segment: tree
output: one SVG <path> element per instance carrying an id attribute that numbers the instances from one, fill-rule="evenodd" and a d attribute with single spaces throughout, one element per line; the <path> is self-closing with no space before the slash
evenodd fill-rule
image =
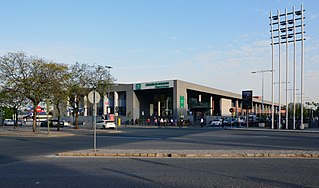
<path id="1" fill-rule="evenodd" d="M 77 63 L 68 68 L 67 66 L 48 61 L 44 59 L 33 56 L 28 56 L 23 52 L 18 52 L 16 53 L 8 53 L 1 57 L 0 58 L 0 78 L 4 81 L 0 83 L 0 90 L 4 90 L 6 94 L 13 91 L 16 94 L 20 94 L 32 102 L 33 106 L 33 133 L 36 129 L 36 119 L 37 115 L 36 108 L 41 101 L 45 99 L 51 99 L 57 108 L 58 112 L 58 121 L 60 118 L 60 111 L 59 104 L 68 97 L 70 103 L 73 108 L 76 119 L 75 124 L 78 129 L 78 123 L 79 101 L 92 90 L 95 89 L 101 92 L 112 85 L 114 80 L 109 73 L 109 67 L 105 66 L 81 64 Z M 17 100 L 20 95 L 11 95 Z"/>
<path id="2" fill-rule="evenodd" d="M 66 65 L 62 65 L 50 62 L 46 64 L 47 68 L 47 75 L 46 77 L 50 79 L 50 85 L 48 86 L 48 90 L 49 90 L 47 98 L 52 100 L 53 103 L 57 110 L 57 118 L 58 120 L 57 129 L 59 132 L 60 127 L 60 123 L 61 114 L 60 103 L 64 101 L 67 101 L 67 95 L 66 84 L 68 80 L 70 77 L 70 75 L 68 71 L 68 67 Z"/>
<path id="3" fill-rule="evenodd" d="M 45 59 L 32 56 L 28 57 L 25 53 L 21 52 L 15 53 L 9 53 L 0 58 L 0 75 L 3 79 L 2 88 L 15 88 L 17 92 L 21 93 L 32 102 L 33 106 L 33 133 L 36 129 L 36 114 L 37 116 L 36 108 L 39 103 L 44 99 L 52 96 L 52 92 L 57 88 L 56 83 L 61 83 L 61 76 L 66 71 L 66 67 L 55 63 L 49 62 Z"/>
<path id="4" fill-rule="evenodd" d="M 25 97 L 20 93 L 13 89 L 12 89 L 7 88 L 0 91 L 0 102 L 1 106 L 5 106 L 12 109 L 15 119 L 14 118 L 15 122 L 14 124 L 15 128 L 16 128 L 18 124 L 18 109 L 21 107 L 26 105 L 27 103 L 27 101 Z"/>
<path id="5" fill-rule="evenodd" d="M 319 112 L 319 103 L 313 102 L 307 102 L 305 103 L 307 107 L 311 112 L 310 111 L 309 116 L 313 117 L 311 118 L 318 116 Z"/>
<path id="6" fill-rule="evenodd" d="M 83 100 L 84 96 L 88 95 L 89 92 L 96 89 L 101 92 L 104 92 L 106 88 L 111 86 L 113 84 L 114 78 L 110 75 L 108 67 L 106 66 L 95 65 L 81 64 L 77 62 L 76 64 L 70 66 L 70 78 L 67 85 L 69 97 L 69 102 L 73 109 L 73 113 L 75 117 L 75 128 L 77 129 L 79 128 L 78 123 L 79 105 L 79 101 Z"/>

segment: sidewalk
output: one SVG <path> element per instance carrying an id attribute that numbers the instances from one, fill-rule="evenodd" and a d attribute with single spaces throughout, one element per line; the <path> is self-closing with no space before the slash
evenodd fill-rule
<path id="1" fill-rule="evenodd" d="M 304 130 L 294 129 L 296 130 L 288 129 L 273 129 L 266 127 L 250 127 L 248 128 L 244 126 L 240 127 L 236 126 L 230 127 L 231 126 L 217 127 L 212 127 L 208 126 L 208 125 L 203 128 L 200 127 L 200 125 L 194 126 L 194 125 L 178 127 L 179 126 L 163 126 L 145 125 L 121 125 L 120 129 L 121 128 L 153 128 L 155 129 L 160 128 L 165 129 L 165 128 L 169 129 L 170 128 L 174 128 L 178 129 L 180 128 L 199 129 L 215 129 L 234 130 L 253 131 L 264 131 L 283 132 L 290 132 L 309 133 L 318 133 L 319 135 L 319 128 L 305 128 Z"/>
<path id="2" fill-rule="evenodd" d="M 248 127 L 224 127 L 224 129 L 229 130 L 235 130 L 252 131 L 264 131 L 281 132 L 290 132 L 307 133 L 315 133 L 319 134 L 319 128 L 305 128 L 304 130 L 300 130 L 296 129 L 295 130 L 289 129 L 276 129 L 266 128 L 252 127 L 246 128 Z"/>
<path id="3" fill-rule="evenodd" d="M 33 137 L 44 137 L 42 138 L 49 137 L 63 137 L 81 135 L 91 135 L 93 134 L 93 130 L 86 128 L 80 127 L 80 129 L 75 129 L 72 127 L 62 127 L 58 132 L 56 127 L 51 127 L 49 131 L 47 127 L 37 127 L 36 131 L 34 132 L 32 131 L 32 127 L 28 126 L 19 126 L 16 128 L 13 126 L 0 126 L 0 136 L 4 136 Z M 117 133 L 121 132 L 121 130 L 113 130 L 97 129 L 97 132 L 104 131 L 102 132 Z"/>
<path id="4" fill-rule="evenodd" d="M 15 128 L 14 126 L 0 126 L 0 136 L 12 136 L 31 137 L 54 137 L 69 136 L 73 136 L 76 134 L 63 130 L 64 128 L 59 129 L 62 131 L 57 131 L 56 128 L 51 128 L 49 132 L 48 132 L 47 128 L 43 127 L 37 127 L 36 133 L 32 131 L 32 127 L 19 126 Z"/>

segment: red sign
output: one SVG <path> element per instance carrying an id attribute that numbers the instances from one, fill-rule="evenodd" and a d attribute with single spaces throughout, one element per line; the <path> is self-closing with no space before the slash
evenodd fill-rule
<path id="1" fill-rule="evenodd" d="M 42 112 L 42 108 L 39 106 L 36 107 L 36 112 L 39 112 L 37 113 Z"/>
<path id="2" fill-rule="evenodd" d="M 115 114 L 109 114 L 109 119 L 110 121 L 114 121 L 115 120 L 114 115 Z"/>

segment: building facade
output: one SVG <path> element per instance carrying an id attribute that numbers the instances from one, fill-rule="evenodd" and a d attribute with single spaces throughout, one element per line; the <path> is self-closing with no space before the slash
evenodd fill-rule
<path id="1" fill-rule="evenodd" d="M 130 84 L 114 84 L 112 88 L 105 92 L 104 96 L 102 95 L 100 103 L 98 105 L 98 114 L 114 114 L 119 117 L 131 119 L 136 119 L 148 117 L 167 117 L 177 119 L 187 117 L 192 119 L 192 121 L 196 121 L 200 118 L 210 116 L 237 116 L 246 115 L 246 113 L 258 115 L 262 115 L 262 102 L 261 98 L 253 98 L 253 106 L 251 110 L 246 111 L 241 109 L 242 103 L 242 95 L 217 89 L 199 85 L 179 80 L 165 80 L 163 81 L 146 82 Z M 263 101 L 264 109 L 263 113 L 267 115 L 271 114 L 271 102 L 267 101 Z M 84 99 L 84 116 L 89 115 L 90 107 L 87 103 L 87 99 Z"/>

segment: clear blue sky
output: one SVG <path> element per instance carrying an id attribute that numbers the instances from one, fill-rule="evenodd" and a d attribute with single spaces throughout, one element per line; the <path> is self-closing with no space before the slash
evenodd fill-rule
<path id="1" fill-rule="evenodd" d="M 225 0 L 221 1 L 209 0 L 76 0 L 0 0 L 0 20 L 1 24 L 0 37 L 0 55 L 10 52 L 23 51 L 30 55 L 38 56 L 60 63 L 72 64 L 76 62 L 94 64 L 109 65 L 113 67 L 112 72 L 119 83 L 128 83 L 158 80 L 179 79 L 215 88 L 238 93 L 245 89 L 254 89 L 254 95 L 261 95 L 261 74 L 251 74 L 252 71 L 271 69 L 271 56 L 269 16 L 269 12 L 284 11 L 287 7 L 289 12 L 294 5 L 298 10 L 303 3 L 305 10 L 306 35 L 305 50 L 305 96 L 309 99 L 319 102 L 319 4 L 319 0 Z M 265 100 L 271 100 L 271 73 L 265 73 Z M 292 88 L 292 80 L 289 87 Z"/>

